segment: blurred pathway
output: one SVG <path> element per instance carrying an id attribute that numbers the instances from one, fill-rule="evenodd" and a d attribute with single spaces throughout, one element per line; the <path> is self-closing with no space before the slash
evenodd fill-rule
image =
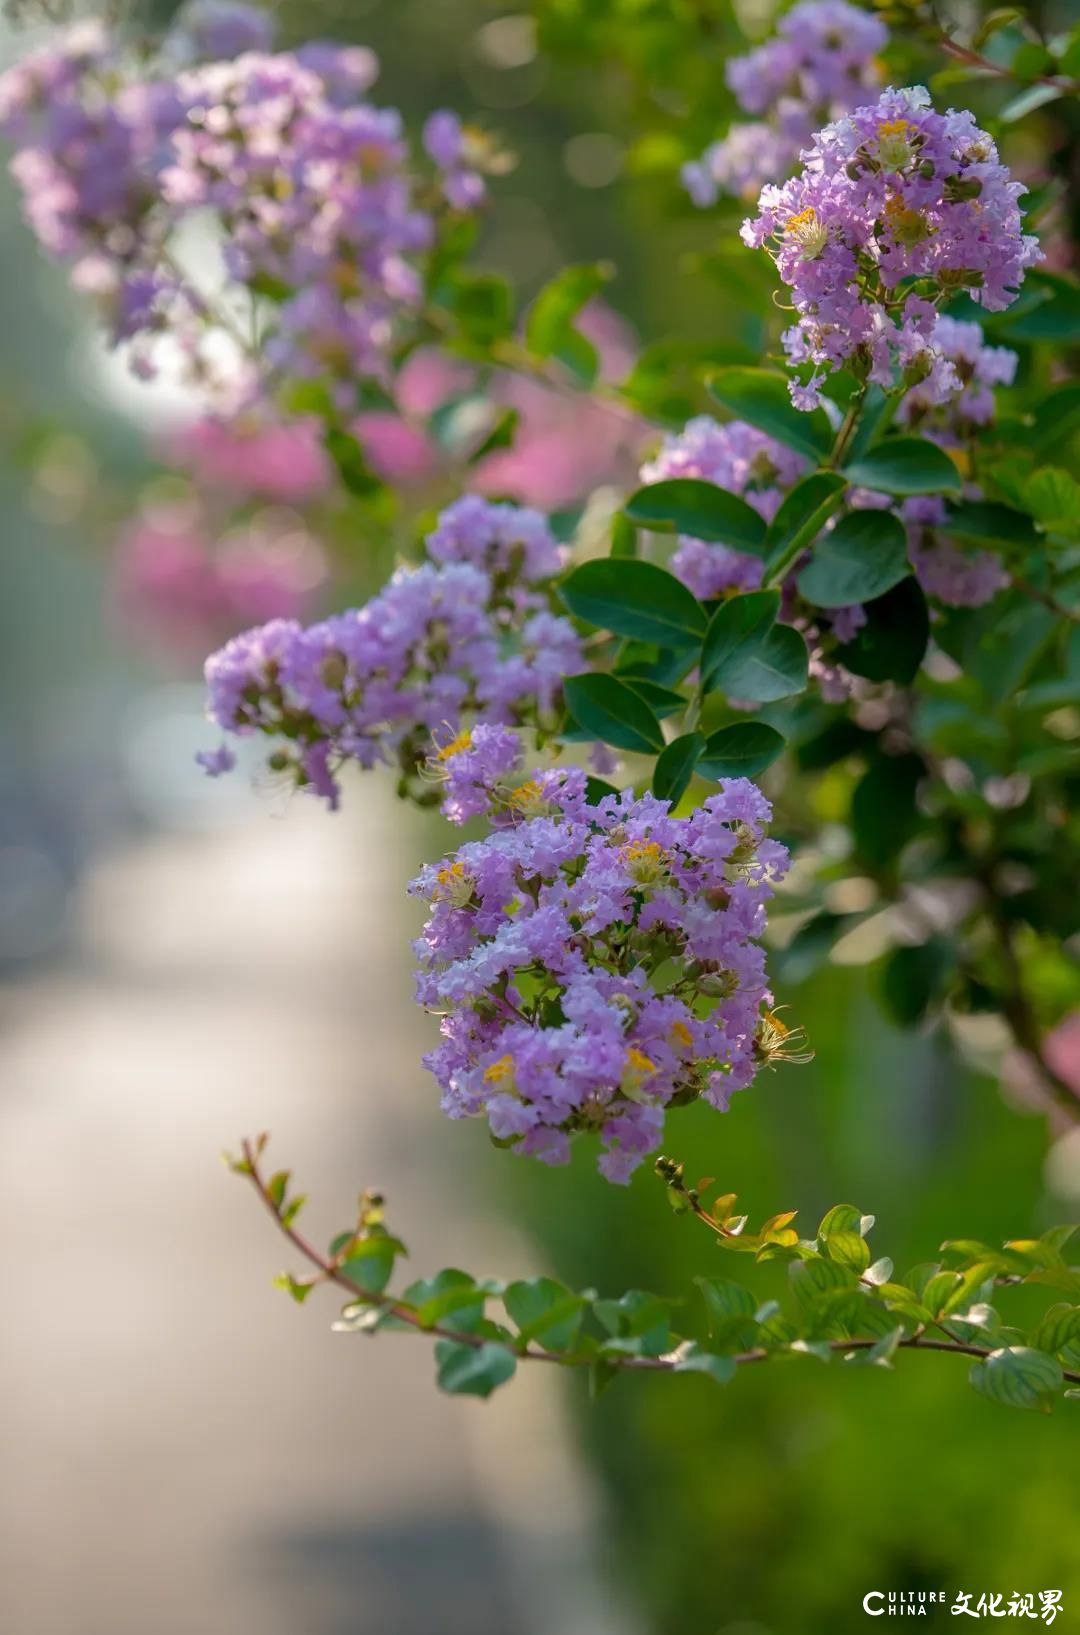
<path id="1" fill-rule="evenodd" d="M 483 1225 L 480 1205 L 436 1171 L 441 1129 L 433 1092 L 418 1064 L 423 1024 L 412 1007 L 401 894 L 421 844 L 420 821 L 370 787 L 335 821 L 301 800 L 278 819 L 258 805 L 221 834 L 155 839 L 100 867 L 82 889 L 75 953 L 60 968 L 0 994 L 0 1226 L 6 1271 L 0 1366 L 4 1496 L 0 1516 L 0 1630 L 6 1635 L 519 1635 L 616 1635 L 587 1560 L 591 1512 L 566 1444 L 555 1380 L 525 1377 L 487 1406 L 436 1395 L 428 1346 L 391 1335 L 375 1343 L 330 1334 L 331 1298 L 298 1308 L 268 1285 L 287 1257 L 254 1199 L 218 1163 L 218 1149 L 264 1127 L 315 1201 L 305 1223 L 320 1240 L 344 1221 L 363 1181 L 384 1185 L 419 1272 L 456 1260 L 509 1275 L 541 1270 L 528 1247 Z"/>

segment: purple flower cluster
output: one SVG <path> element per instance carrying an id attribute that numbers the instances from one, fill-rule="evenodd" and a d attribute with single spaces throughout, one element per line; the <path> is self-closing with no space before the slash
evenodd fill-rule
<path id="1" fill-rule="evenodd" d="M 858 107 L 877 84 L 875 59 L 888 42 L 888 30 L 878 18 L 842 0 L 802 0 L 780 19 L 775 37 L 748 54 L 728 61 L 726 79 L 744 112 L 759 116 L 754 122 L 733 124 L 726 137 L 682 169 L 682 179 L 697 206 L 710 207 L 721 193 L 753 198 L 764 183 L 784 179 L 820 125 Z"/>
<path id="2" fill-rule="evenodd" d="M 363 607 L 306 627 L 292 620 L 277 620 L 238 636 L 206 661 L 210 718 L 226 731 L 245 737 L 261 732 L 279 741 L 269 765 L 338 804 L 337 768 L 350 759 L 365 767 L 396 759 L 403 775 L 402 793 L 419 794 L 413 781 L 430 760 L 442 774 L 471 743 L 469 725 L 495 723 L 553 728 L 560 705 L 563 678 L 583 668 L 582 644 L 569 621 L 551 612 L 548 580 L 561 559 L 550 533 L 541 538 L 537 513 L 469 498 L 445 511 L 432 538 L 437 559 L 415 569 L 401 569 L 383 590 Z M 514 544 L 514 515 L 520 519 L 520 539 Z"/>
<path id="3" fill-rule="evenodd" d="M 103 297 L 114 334 L 120 339 L 147 323 L 163 301 L 176 293 L 177 280 L 159 264 L 164 233 L 156 211 L 155 173 L 170 134 L 184 114 L 176 83 L 124 74 L 103 28 L 97 23 L 81 23 L 68 29 L 57 44 L 40 50 L 0 76 L 0 132 L 18 147 L 10 168 L 22 194 L 26 219 L 47 252 L 72 264 L 75 283 Z"/>
<path id="4" fill-rule="evenodd" d="M 963 471 L 971 471 L 973 451 L 980 432 L 994 421 L 995 412 L 994 387 L 1012 383 L 1018 363 L 1017 354 L 1008 348 L 986 345 L 980 325 L 940 316 L 933 332 L 934 348 L 955 372 L 959 390 L 942 405 L 916 385 L 904 396 L 897 418 L 948 449 Z M 993 553 L 965 548 L 942 532 L 947 520 L 945 502 L 936 496 L 907 499 L 901 510 L 908 527 L 909 557 L 926 592 L 947 606 L 972 607 L 984 605 L 1010 582 L 1003 563 Z M 982 496 L 977 484 L 967 483 L 966 494 L 972 499 Z"/>
<path id="5" fill-rule="evenodd" d="M 225 331 L 244 349 L 229 312 L 236 294 L 264 306 L 267 362 L 291 375 L 332 377 L 346 406 L 354 405 L 357 377 L 383 376 L 400 324 L 421 300 L 420 259 L 436 242 L 441 204 L 414 173 L 399 114 L 361 100 L 378 68 L 369 51 L 315 41 L 294 54 L 272 54 L 270 20 L 255 9 L 218 0 L 199 0 L 168 38 L 156 65 L 133 59 L 96 27 L 71 29 L 59 43 L 0 76 L 0 130 L 18 145 L 13 167 L 29 221 L 47 251 L 71 263 L 74 283 L 100 298 L 115 340 L 134 340 L 136 368 L 152 371 L 155 337 L 168 331 L 198 379 L 211 377 L 207 336 Z M 176 257 L 175 229 L 195 211 L 211 211 L 219 227 L 230 286 L 218 305 L 202 297 Z M 457 211 L 475 209 L 484 191 L 467 136 L 451 115 L 435 115 L 428 139 L 446 201 Z"/>
<path id="6" fill-rule="evenodd" d="M 604 1148 L 598 1167 L 609 1180 L 622 1183 L 660 1142 L 666 1109 L 700 1097 L 721 1109 L 774 1056 L 795 1056 L 796 1040 L 770 1012 L 760 939 L 773 882 L 786 870 L 787 851 L 764 835 L 771 808 L 755 786 L 742 779 L 729 781 L 688 818 L 673 818 L 666 803 L 628 790 L 589 806 L 580 768 L 542 772 L 514 788 L 506 784 L 517 763 L 507 734 L 491 733 L 470 752 L 475 783 L 495 782 L 500 820 L 489 836 L 424 869 L 409 889 L 430 904 L 431 914 L 417 943 L 419 1001 L 442 1015 L 443 1042 L 424 1059 L 441 1086 L 443 1108 L 451 1117 L 486 1116 L 493 1138 L 551 1164 L 565 1162 L 575 1132 L 597 1132 Z"/>
<path id="7" fill-rule="evenodd" d="M 1025 190 L 1000 162 L 992 137 L 978 128 L 970 111 L 935 112 L 925 89 L 886 90 L 878 101 L 823 129 L 803 156 L 804 170 L 784 185 L 763 188 L 757 218 L 744 224 L 741 235 L 749 245 L 769 248 L 799 317 L 784 336 L 784 348 L 798 376 L 791 385 L 795 405 L 808 410 L 820 403 L 820 388 L 830 372 L 846 365 L 861 378 L 891 389 L 897 368 L 902 383 L 920 384 L 925 395 L 941 402 L 958 388 L 956 373 L 932 346 L 937 303 L 962 290 L 990 311 L 1003 309 L 1013 300 L 1026 270 L 1040 255 L 1036 239 L 1023 233 L 1018 200 Z"/>

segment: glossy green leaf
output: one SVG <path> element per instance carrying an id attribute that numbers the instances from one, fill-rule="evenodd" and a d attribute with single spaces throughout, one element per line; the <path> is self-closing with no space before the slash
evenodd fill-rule
<path id="1" fill-rule="evenodd" d="M 718 1383 L 727 1384 L 736 1376 L 738 1365 L 733 1356 L 720 1354 L 708 1350 L 695 1342 L 685 1342 L 675 1353 L 675 1372 L 704 1373 Z"/>
<path id="2" fill-rule="evenodd" d="M 566 679 L 565 695 L 568 708 L 578 726 L 600 741 L 630 752 L 658 754 L 664 747 L 663 733 L 655 715 L 639 694 L 614 676 L 602 673 L 587 673 Z"/>
<path id="3" fill-rule="evenodd" d="M 544 1276 L 510 1283 L 502 1297 L 507 1313 L 518 1329 L 520 1342 L 535 1341 L 545 1349 L 562 1351 L 573 1348 L 580 1330 L 586 1299 L 555 1280 Z"/>
<path id="4" fill-rule="evenodd" d="M 707 742 L 701 733 L 695 731 L 683 735 L 668 744 L 657 759 L 652 782 L 652 790 L 658 799 L 669 800 L 675 807 L 692 779 L 700 755 Z"/>
<path id="5" fill-rule="evenodd" d="M 949 507 L 943 531 L 953 538 L 983 546 L 1002 546 L 1019 550 L 1028 550 L 1038 547 L 1041 537 L 1028 516 L 1007 506 L 987 501 L 964 501 Z"/>
<path id="6" fill-rule="evenodd" d="M 1042 1351 L 1022 1346 L 1009 1346 L 997 1350 L 973 1364 L 969 1374 L 970 1382 L 978 1391 L 996 1401 L 1009 1406 L 1046 1412 L 1050 1411 L 1053 1397 L 1063 1388 L 1064 1380 L 1062 1368 L 1055 1358 Z"/>
<path id="7" fill-rule="evenodd" d="M 560 586 L 560 593 L 570 612 L 594 626 L 625 636 L 671 646 L 687 646 L 700 640 L 706 628 L 706 614 L 688 588 L 667 571 L 645 560 L 607 557 L 586 561 L 574 570 Z"/>
<path id="8" fill-rule="evenodd" d="M 881 596 L 910 574 L 904 526 L 892 512 L 874 510 L 852 511 L 840 519 L 834 528 L 819 539 L 814 547 L 812 559 L 798 576 L 799 591 L 811 605 L 823 608 L 837 608 L 869 601 Z"/>
<path id="9" fill-rule="evenodd" d="M 825 523 L 841 503 L 847 486 L 846 478 L 835 472 L 817 471 L 804 478 L 789 491 L 768 528 L 765 546 L 766 576 L 775 582 L 782 578 L 786 569 L 818 535 Z"/>
<path id="10" fill-rule="evenodd" d="M 436 1343 L 437 1383 L 442 1390 L 449 1393 L 489 1397 L 493 1391 L 513 1377 L 517 1364 L 513 1352 L 505 1345 L 493 1342 L 476 1347 L 447 1340 L 441 1340 Z"/>
<path id="11" fill-rule="evenodd" d="M 833 435 L 827 416 L 821 409 L 806 414 L 796 409 L 791 401 L 787 377 L 779 372 L 756 368 L 731 368 L 720 371 L 709 380 L 708 388 L 712 397 L 739 418 L 748 422 L 818 464 L 827 457 L 832 447 Z"/>
<path id="12" fill-rule="evenodd" d="M 731 777 L 755 777 L 775 761 L 784 748 L 785 740 L 777 730 L 763 721 L 737 722 L 720 729 L 708 737 L 698 758 L 697 767 L 701 775 L 712 780 Z"/>
<path id="13" fill-rule="evenodd" d="M 919 670 L 929 642 L 929 612 L 924 592 L 914 575 L 909 575 L 884 594 L 864 604 L 865 622 L 853 639 L 837 647 L 837 658 L 851 673 L 876 681 L 894 681 L 902 685 L 910 684 Z"/>
<path id="14" fill-rule="evenodd" d="M 958 469 L 947 453 L 936 444 L 925 439 L 903 436 L 887 438 L 845 466 L 845 475 L 852 485 L 899 496 L 939 493 L 959 493 L 962 485 Z"/>
<path id="15" fill-rule="evenodd" d="M 539 292 L 528 311 L 525 324 L 525 344 L 536 357 L 544 358 L 559 354 L 568 345 L 575 320 L 586 304 L 596 296 L 611 279 L 614 270 L 609 262 L 569 266 L 563 269 Z"/>
<path id="16" fill-rule="evenodd" d="M 774 624 L 779 607 L 779 592 L 759 591 L 730 598 L 717 609 L 708 626 L 702 653 L 702 678 L 707 690 L 722 690 L 728 697 L 768 703 L 804 690 L 807 682 L 808 658 L 804 638 L 790 626 Z"/>
<path id="17" fill-rule="evenodd" d="M 664 480 L 643 486 L 630 496 L 624 508 L 626 516 L 636 525 L 660 532 L 673 532 L 760 556 L 765 546 L 766 524 L 759 514 L 741 498 L 711 482 L 687 477 Z"/>

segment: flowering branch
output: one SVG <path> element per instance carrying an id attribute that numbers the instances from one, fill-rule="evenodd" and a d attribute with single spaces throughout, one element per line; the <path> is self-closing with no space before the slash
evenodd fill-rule
<path id="1" fill-rule="evenodd" d="M 742 1367 L 792 1353 L 889 1365 L 898 1350 L 942 1352 L 975 1359 L 969 1379 L 978 1391 L 1006 1404 L 1049 1411 L 1055 1394 L 1079 1395 L 1080 1367 L 1063 1367 L 1059 1358 L 1080 1360 L 1080 1307 L 1055 1307 L 1033 1332 L 1049 1350 L 1012 1342 L 1020 1337 L 980 1297 L 993 1283 L 1041 1282 L 1080 1290 L 1080 1271 L 1066 1267 L 1060 1253 L 1072 1230 L 1062 1228 L 1033 1243 L 1010 1243 L 1000 1252 L 975 1244 L 945 1245 L 952 1269 L 921 1268 L 914 1284 L 893 1283 L 891 1261 L 870 1262 L 865 1236 L 873 1219 L 841 1205 L 824 1217 L 816 1242 L 801 1241 L 790 1228 L 791 1212 L 747 1235 L 743 1217 L 721 1224 L 703 1208 L 697 1189 L 685 1188 L 681 1166 L 662 1158 L 656 1165 L 677 1211 L 689 1210 L 758 1261 L 785 1259 L 794 1276 L 795 1320 L 782 1318 L 775 1300 L 759 1307 L 747 1289 L 727 1281 L 698 1278 L 709 1321 L 708 1340 L 684 1339 L 671 1330 L 667 1301 L 635 1290 L 614 1301 L 571 1291 L 547 1277 L 507 1284 L 450 1270 L 391 1295 L 386 1286 L 404 1246 L 386 1230 L 382 1195 L 363 1193 L 355 1228 L 339 1235 L 324 1255 L 296 1229 L 295 1220 L 305 1199 L 289 1196 L 287 1172 L 266 1177 L 260 1163 L 267 1137 L 245 1142 L 229 1168 L 249 1181 L 281 1232 L 315 1271 L 304 1280 L 285 1273 L 277 1282 L 299 1302 L 321 1284 L 334 1284 L 349 1296 L 338 1330 L 369 1333 L 400 1327 L 434 1337 L 442 1389 L 485 1397 L 512 1376 L 519 1361 L 589 1369 L 598 1388 L 619 1372 L 703 1373 L 724 1384 Z M 485 1306 L 499 1300 L 512 1326 L 487 1318 Z M 583 1328 L 589 1314 L 599 1321 L 599 1334 Z M 974 1333 L 1008 1343 L 987 1344 Z"/>

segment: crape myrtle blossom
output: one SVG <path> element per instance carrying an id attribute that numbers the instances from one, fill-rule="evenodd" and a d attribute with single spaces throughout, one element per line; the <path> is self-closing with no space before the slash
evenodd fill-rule
<path id="1" fill-rule="evenodd" d="M 742 235 L 748 245 L 768 248 L 789 291 L 798 320 L 782 337 L 790 365 L 798 372 L 791 393 L 798 408 L 809 409 L 820 403 L 820 388 L 830 373 L 844 366 L 887 389 L 896 383 L 921 384 L 928 398 L 939 403 L 960 388 L 956 371 L 932 344 L 937 304 L 962 290 L 989 311 L 1003 310 L 1015 297 L 1026 270 L 1040 255 L 1036 238 L 1023 234 L 1018 199 L 1026 190 L 999 161 L 994 142 L 967 111 L 935 112 L 923 87 L 887 91 L 875 102 L 824 128 L 803 156 L 803 170 L 784 185 L 763 188 L 757 217 L 744 223 Z"/>
<path id="2" fill-rule="evenodd" d="M 752 122 L 732 124 L 726 137 L 709 147 L 699 160 L 683 166 L 682 179 L 695 205 L 710 207 L 721 193 L 753 198 L 764 183 L 781 181 L 792 169 L 817 128 L 862 104 L 877 85 L 876 58 L 888 42 L 888 31 L 880 19 L 842 0 L 803 0 L 779 19 L 776 35 L 760 47 L 727 63 L 726 78 L 743 111 L 760 117 Z"/>
<path id="3" fill-rule="evenodd" d="M 180 23 L 155 61 L 125 51 L 96 25 L 79 25 L 0 77 L 0 131 L 17 145 L 12 167 L 30 224 L 46 251 L 70 265 L 75 286 L 97 297 L 114 341 L 133 341 L 133 363 L 140 373 L 153 372 L 166 333 L 197 380 L 214 381 L 209 337 L 227 333 L 249 369 L 256 366 L 244 325 L 252 304 L 261 307 L 265 364 L 300 377 L 330 374 L 346 407 L 353 407 L 358 377 L 388 377 L 390 351 L 421 298 L 422 263 L 448 213 L 474 209 L 483 197 L 480 142 L 470 142 L 451 116 L 434 115 L 434 179 L 417 171 L 397 112 L 362 100 L 378 66 L 370 51 L 315 41 L 294 54 L 272 52 L 266 18 L 244 6 L 199 4 Z M 220 298 L 201 293 L 177 253 L 176 232 L 191 214 L 208 212 L 217 225 L 229 284 Z M 204 60 L 216 47 L 228 52 L 219 60 Z"/>
<path id="4" fill-rule="evenodd" d="M 666 1109 L 700 1097 L 720 1109 L 774 1056 L 795 1053 L 798 1041 L 771 1012 L 760 939 L 773 882 L 785 872 L 788 853 L 764 834 L 772 810 L 754 784 L 729 780 L 688 818 L 672 818 L 668 803 L 627 790 L 588 806 L 582 769 L 543 770 L 515 787 L 512 736 L 493 729 L 469 754 L 474 791 L 490 779 L 495 825 L 489 836 L 424 869 L 409 889 L 430 904 L 429 918 L 417 943 L 417 999 L 442 1015 L 442 1043 L 424 1059 L 441 1086 L 443 1109 L 452 1117 L 484 1116 L 494 1139 L 550 1164 L 567 1161 L 571 1136 L 587 1130 L 601 1137 L 600 1172 L 619 1184 L 660 1144 Z"/>
<path id="5" fill-rule="evenodd" d="M 949 451 L 966 476 L 972 470 L 972 454 L 979 432 L 993 423 L 995 415 L 994 387 L 1013 383 L 1018 360 L 1016 353 L 1007 348 L 986 345 L 980 325 L 942 316 L 937 320 L 932 343 L 954 369 L 961 389 L 943 404 L 937 403 L 918 384 L 903 397 L 897 419 L 940 444 Z M 946 520 L 946 503 L 938 496 L 923 496 L 906 500 L 900 510 L 908 527 L 909 556 L 926 593 L 948 606 L 974 607 L 983 605 L 1008 584 L 1010 578 L 1003 564 L 993 553 L 965 548 L 941 532 Z M 981 488 L 970 482 L 964 486 L 968 498 L 981 498 Z"/>
<path id="6" fill-rule="evenodd" d="M 268 764 L 338 804 L 337 769 L 351 759 L 363 767 L 395 761 L 402 772 L 402 792 L 424 801 L 419 778 L 429 759 L 443 769 L 471 742 L 469 727 L 493 722 L 553 730 L 561 707 L 563 678 L 584 668 L 581 643 L 569 620 L 551 611 L 549 581 L 562 564 L 562 554 L 538 513 L 466 497 L 443 513 L 428 543 L 433 558 L 417 569 L 400 569 L 381 592 L 363 607 L 306 627 L 293 620 L 275 620 L 235 638 L 206 662 L 210 718 L 226 731 L 245 737 L 261 732 L 278 741 Z"/>

